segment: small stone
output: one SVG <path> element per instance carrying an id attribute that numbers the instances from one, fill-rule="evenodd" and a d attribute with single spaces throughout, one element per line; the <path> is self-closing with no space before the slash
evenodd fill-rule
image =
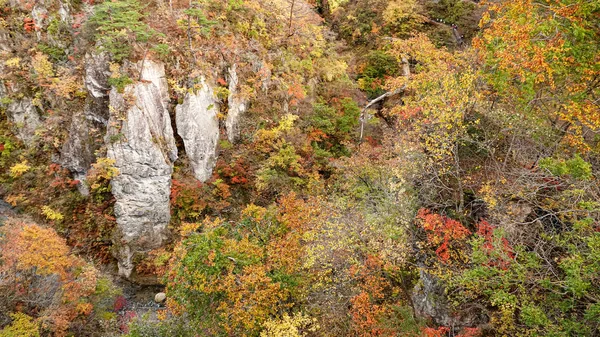
<path id="1" fill-rule="evenodd" d="M 154 302 L 155 301 L 157 303 L 163 303 L 166 299 L 166 294 L 162 292 L 155 294 Z"/>

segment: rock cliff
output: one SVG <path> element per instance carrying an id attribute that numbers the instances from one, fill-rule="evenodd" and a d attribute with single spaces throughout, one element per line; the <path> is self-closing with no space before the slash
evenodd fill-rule
<path id="1" fill-rule="evenodd" d="M 165 107 L 161 90 L 154 82 L 147 80 L 127 86 L 121 94 L 114 87 L 110 93 L 110 108 L 111 112 L 108 131 L 105 140 L 107 148 L 107 156 L 115 161 L 115 166 L 121 173 L 112 180 L 112 192 L 116 199 L 115 212 L 118 226 L 115 236 L 115 254 L 118 260 L 119 274 L 126 277 L 130 276 L 134 267 L 133 256 L 161 246 L 167 237 L 167 228 L 170 218 L 169 200 L 173 162 L 178 158 L 169 115 Z M 159 72 L 154 71 L 162 67 L 148 61 L 143 73 L 146 78 L 160 78 Z"/>
<path id="2" fill-rule="evenodd" d="M 187 93 L 182 104 L 176 107 L 176 121 L 177 131 L 183 140 L 186 153 L 190 161 L 191 166 L 195 176 L 199 181 L 203 182 L 207 180 L 211 177 L 213 169 L 216 163 L 216 152 L 219 136 L 219 124 L 217 119 L 218 103 L 216 99 L 212 88 L 203 79 L 200 91 L 199 89 L 196 93 Z"/>

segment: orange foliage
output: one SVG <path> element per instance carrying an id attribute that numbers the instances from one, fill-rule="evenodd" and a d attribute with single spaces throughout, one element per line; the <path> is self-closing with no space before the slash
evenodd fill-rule
<path id="1" fill-rule="evenodd" d="M 321 212 L 320 203 L 317 199 L 311 199 L 307 202 L 298 198 L 294 192 L 280 198 L 277 220 L 283 224 L 287 230 L 280 238 L 269 243 L 268 248 L 268 254 L 274 268 L 283 268 L 288 274 L 298 270 L 301 266 L 298 262 L 302 257 L 305 252 L 305 245 L 303 239 L 304 234 L 311 229 L 315 229 L 318 224 L 318 218 Z"/>
<path id="2" fill-rule="evenodd" d="M 432 213 L 428 210 L 423 208 L 418 211 L 417 219 L 421 220 L 422 227 L 424 228 L 427 233 L 427 237 L 430 244 L 437 246 L 436 253 L 443 262 L 448 262 L 450 258 L 450 247 L 453 241 L 465 239 L 469 235 L 471 234 L 469 230 L 463 226 L 460 222 L 441 215 Z"/>
<path id="3" fill-rule="evenodd" d="M 427 327 L 423 329 L 423 337 L 446 337 L 450 329 L 446 327 L 440 327 L 436 329 Z"/>
<path id="4" fill-rule="evenodd" d="M 356 335 L 362 337 L 385 336 L 393 335 L 392 330 L 382 326 L 381 320 L 390 314 L 390 307 L 386 306 L 383 302 L 386 296 L 386 290 L 391 286 L 389 282 L 383 275 L 383 263 L 379 257 L 368 255 L 363 266 L 356 268 L 352 268 L 351 272 L 358 279 L 361 292 L 350 300 L 352 306 L 350 310 L 353 325 L 353 329 Z"/>
<path id="5" fill-rule="evenodd" d="M 0 281 L 0 288 L 4 291 L 11 291 L 15 294 L 12 304 L 16 308 L 27 311 L 27 314 L 37 317 L 44 328 L 52 331 L 55 336 L 65 336 L 72 321 L 79 316 L 89 315 L 92 311 L 91 303 L 86 302 L 85 297 L 95 292 L 97 272 L 92 266 L 86 266 L 84 261 L 70 254 L 69 249 L 65 241 L 52 229 L 44 228 L 34 224 L 27 224 L 9 220 L 2 229 L 3 236 L 0 242 L 1 257 L 3 262 L 0 266 L 0 273 L 5 276 Z M 57 280 L 60 287 L 56 287 Z"/>
<path id="6" fill-rule="evenodd" d="M 422 333 L 422 337 L 442 337 L 449 336 L 450 330 L 448 327 L 440 327 L 436 329 L 427 327 L 423 329 Z M 481 335 L 481 329 L 477 328 L 463 328 L 459 334 L 452 336 L 459 337 L 477 337 Z"/>
<path id="7" fill-rule="evenodd" d="M 33 19 L 28 17 L 23 19 L 24 25 L 23 27 L 25 31 L 29 33 L 30 32 L 34 31 L 36 28 L 36 26 Z"/>

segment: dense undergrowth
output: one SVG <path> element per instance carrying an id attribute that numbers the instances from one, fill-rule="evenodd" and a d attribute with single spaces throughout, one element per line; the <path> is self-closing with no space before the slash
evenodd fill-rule
<path id="1" fill-rule="evenodd" d="M 306 2 L 301 0 L 44 1 L 45 12 L 31 12 L 38 2 L 0 0 L 0 194 L 25 217 L 0 223 L 0 336 L 92 336 L 125 334 L 132 336 L 591 336 L 600 335 L 600 188 L 597 180 L 600 164 L 600 38 L 598 1 L 478 1 L 371 0 Z M 227 102 L 226 65 L 237 64 L 243 95 L 252 103 L 242 122 L 241 139 L 233 144 L 222 135 L 218 148 L 219 158 L 210 180 L 202 184 L 194 178 L 180 140 L 177 145 L 181 154 L 172 175 L 170 243 L 137 262 L 136 273 L 154 278 L 166 286 L 167 302 L 156 321 L 123 313 L 123 295 L 102 266 L 110 264 L 115 220 L 110 180 L 119 174 L 101 145 L 85 178 L 89 196 L 79 193 L 81 182 L 56 160 L 66 139 L 71 118 L 85 103 L 83 59 L 90 51 L 110 55 L 110 85 L 121 90 L 140 77 L 129 65 L 147 58 L 166 63 L 170 102 L 176 105 L 203 75 L 217 84 L 217 97 Z M 31 140 L 20 136 L 26 125 L 9 121 L 6 107 L 27 97 L 42 118 Z M 220 124 L 226 119 L 226 104 L 222 104 Z M 89 135 L 103 144 L 101 131 Z M 385 98 L 363 110 L 372 99 Z M 70 18 L 60 18 L 66 7 Z"/>

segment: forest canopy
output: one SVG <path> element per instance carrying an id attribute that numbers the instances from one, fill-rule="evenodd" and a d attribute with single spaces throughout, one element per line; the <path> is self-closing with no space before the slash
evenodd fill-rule
<path id="1" fill-rule="evenodd" d="M 600 2 L 596 0 L 189 0 L 0 0 L 0 337 L 27 336 L 361 336 L 481 337 L 486 336 L 600 336 Z"/>

